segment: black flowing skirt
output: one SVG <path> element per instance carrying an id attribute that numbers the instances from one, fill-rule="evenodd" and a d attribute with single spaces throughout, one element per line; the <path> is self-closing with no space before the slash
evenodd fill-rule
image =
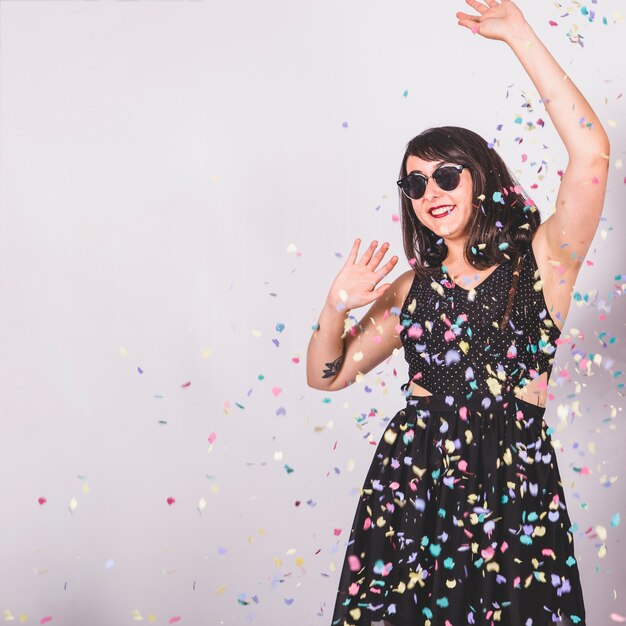
<path id="1" fill-rule="evenodd" d="M 545 409 L 510 396 L 488 407 L 443 396 L 407 397 L 407 405 L 392 418 L 380 441 L 360 495 L 340 578 L 331 626 L 370 626 L 371 622 L 383 620 L 398 626 L 548 626 L 560 619 L 584 626 L 586 617 L 572 533 L 550 429 L 543 418 Z"/>

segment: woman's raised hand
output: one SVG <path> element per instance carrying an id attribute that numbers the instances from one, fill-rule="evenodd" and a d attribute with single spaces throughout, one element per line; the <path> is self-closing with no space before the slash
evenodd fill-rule
<path id="1" fill-rule="evenodd" d="M 339 309 L 353 309 L 369 304 L 384 294 L 392 283 L 385 283 L 376 289 L 376 285 L 391 271 L 398 261 L 398 257 L 394 256 L 380 269 L 376 269 L 382 260 L 388 249 L 389 243 L 384 243 L 377 252 L 376 250 L 378 243 L 375 239 L 357 263 L 356 259 L 361 239 L 356 238 L 346 262 L 335 279 L 328 294 L 327 301 L 333 307 Z"/>
<path id="2" fill-rule="evenodd" d="M 487 0 L 483 2 L 476 0 L 466 0 L 467 4 L 477 11 L 479 15 L 471 15 L 461 12 L 455 13 L 459 24 L 488 39 L 500 40 L 505 42 L 526 23 L 524 16 L 518 7 L 510 0 L 503 0 L 499 2 L 495 0 Z"/>

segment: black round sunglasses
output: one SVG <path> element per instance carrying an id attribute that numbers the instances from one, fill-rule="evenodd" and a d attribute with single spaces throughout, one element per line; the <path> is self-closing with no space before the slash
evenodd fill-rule
<path id="1" fill-rule="evenodd" d="M 417 172 L 412 172 L 397 182 L 398 185 L 406 197 L 416 200 L 422 198 L 425 192 L 429 178 L 433 178 L 439 187 L 445 191 L 452 191 L 458 186 L 462 170 L 469 166 L 463 164 L 459 165 L 442 165 L 435 169 L 430 177 Z"/>

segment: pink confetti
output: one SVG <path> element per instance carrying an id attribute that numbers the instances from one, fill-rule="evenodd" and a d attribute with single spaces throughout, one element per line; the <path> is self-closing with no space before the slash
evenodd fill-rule
<path id="1" fill-rule="evenodd" d="M 41 497 L 37 499 L 39 500 L 38 501 L 39 505 L 43 506 L 44 505 L 47 503 L 47 499 L 45 497 Z"/>
<path id="2" fill-rule="evenodd" d="M 408 330 L 408 336 L 416 339 L 420 338 L 423 332 L 423 329 L 418 325 L 412 325 Z M 402 325 L 401 328 L 403 328 Z"/>
<path id="3" fill-rule="evenodd" d="M 554 26 L 553 27 L 558 25 L 556 21 L 550 20 L 549 23 L 550 26 Z"/>
<path id="4" fill-rule="evenodd" d="M 167 499 L 167 503 L 169 506 L 173 505 L 176 501 L 176 499 L 172 497 L 168 497 Z"/>
<path id="5" fill-rule="evenodd" d="M 183 384 L 180 386 L 183 388 L 188 388 L 191 384 L 191 382 L 187 382 Z"/>
<path id="6" fill-rule="evenodd" d="M 361 564 L 360 560 L 357 556 L 353 555 L 350 555 L 348 559 L 349 560 L 349 564 L 350 570 L 354 572 L 359 570 L 361 568 Z"/>
<path id="7" fill-rule="evenodd" d="M 616 613 L 611 613 L 610 616 L 611 620 L 622 623 L 626 622 L 626 617 Z"/>
<path id="8" fill-rule="evenodd" d="M 175 623 L 180 622 L 182 618 L 180 616 L 176 616 L 169 619 L 168 624 L 171 624 Z"/>
<path id="9" fill-rule="evenodd" d="M 297 364 L 301 361 L 300 360 L 299 357 L 293 357 L 292 359 L 292 363 L 293 362 Z"/>
<path id="10" fill-rule="evenodd" d="M 279 387 L 276 386 L 271 388 L 273 389 L 271 390 L 274 396 L 277 397 L 282 391 L 283 390 Z"/>
<path id="11" fill-rule="evenodd" d="M 360 587 L 357 583 L 352 583 L 349 588 L 349 595 L 354 596 L 358 594 Z"/>
<path id="12" fill-rule="evenodd" d="M 40 623 L 40 624 L 44 624 L 52 621 L 52 616 L 48 616 L 41 618 Z"/>
<path id="13" fill-rule="evenodd" d="M 216 438 L 216 434 L 215 432 L 211 432 L 208 438 L 209 443 L 212 444 L 215 442 Z"/>
<path id="14" fill-rule="evenodd" d="M 339 536 L 341 534 L 342 530 L 337 528 L 335 528 L 333 532 L 334 536 Z"/>

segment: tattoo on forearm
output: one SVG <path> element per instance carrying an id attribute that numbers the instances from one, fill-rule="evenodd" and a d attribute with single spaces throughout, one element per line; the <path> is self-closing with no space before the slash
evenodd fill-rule
<path id="1" fill-rule="evenodd" d="M 323 378 L 327 378 L 336 376 L 339 372 L 341 368 L 344 361 L 345 355 L 345 349 L 341 356 L 334 361 L 324 364 L 328 367 L 323 372 Z"/>
<path id="2" fill-rule="evenodd" d="M 327 378 L 336 376 L 340 370 L 344 360 L 344 356 L 343 354 L 333 362 L 325 363 L 327 367 L 323 372 L 323 378 Z"/>

